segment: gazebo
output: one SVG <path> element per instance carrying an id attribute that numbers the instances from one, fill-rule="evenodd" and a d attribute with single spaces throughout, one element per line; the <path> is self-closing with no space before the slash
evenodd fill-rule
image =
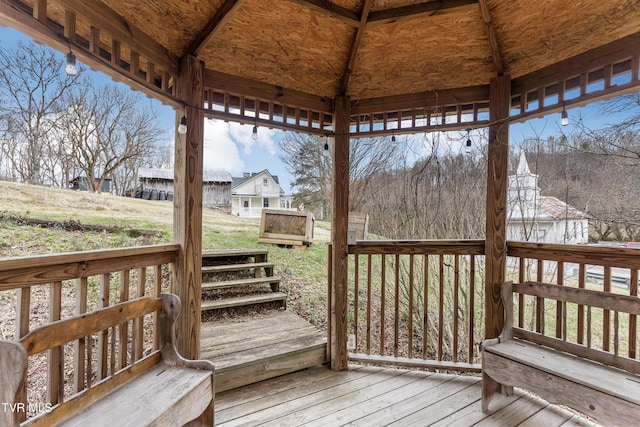
<path id="1" fill-rule="evenodd" d="M 583 283 L 585 265 L 603 265 L 610 284 L 610 267 L 626 268 L 636 284 L 640 262 L 633 250 L 519 243 L 506 241 L 507 168 L 509 124 L 565 110 L 638 89 L 640 65 L 640 2 L 623 0 L 538 0 L 240 0 L 186 1 L 144 0 L 1 0 L 0 23 L 17 29 L 35 40 L 72 55 L 86 65 L 176 108 L 176 124 L 186 124 L 186 134 L 175 132 L 174 244 L 134 253 L 118 252 L 125 258 L 159 263 L 172 262 L 173 289 L 182 301 L 183 312 L 178 321 L 178 348 L 187 359 L 199 357 L 202 181 L 204 117 L 258 126 L 333 137 L 333 199 L 330 267 L 330 317 L 329 352 L 332 370 L 346 370 L 350 359 L 366 360 L 365 355 L 351 357 L 347 349 L 349 260 L 360 255 L 455 256 L 484 256 L 485 317 L 484 338 L 496 338 L 504 325 L 500 286 L 507 278 L 507 257 L 538 262 L 577 263 Z M 486 235 L 484 241 L 406 241 L 348 242 L 349 184 L 349 143 L 359 137 L 478 128 L 488 128 Z M 0 290 L 15 287 L 16 273 L 47 265 L 40 262 L 29 265 L 8 261 L 0 269 Z M 65 262 L 86 267 L 111 255 L 99 257 L 68 256 Z M 636 359 L 636 328 L 629 330 L 629 357 Z M 457 360 L 445 361 L 438 355 L 441 368 L 455 369 Z M 382 356 L 385 363 L 394 364 L 394 357 Z M 632 286 L 628 295 L 637 296 L 637 285 Z M 105 266 L 91 270 L 103 273 Z"/>

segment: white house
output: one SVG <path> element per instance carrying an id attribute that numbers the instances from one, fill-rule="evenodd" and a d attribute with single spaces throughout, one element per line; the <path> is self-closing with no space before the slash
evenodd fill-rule
<path id="1" fill-rule="evenodd" d="M 283 191 L 279 183 L 278 178 L 265 169 L 265 170 L 255 173 L 244 173 L 242 177 L 233 177 L 231 188 L 232 214 L 244 217 L 260 217 L 264 208 L 272 209 L 297 210 L 292 204 L 292 198 L 285 196 Z"/>
<path id="2" fill-rule="evenodd" d="M 588 243 L 588 220 L 586 214 L 554 197 L 542 196 L 538 184 L 538 175 L 531 173 L 523 150 L 520 155 L 519 163 L 515 174 L 508 177 L 507 233 L 507 239 L 511 240 L 550 243 L 576 244 Z"/>

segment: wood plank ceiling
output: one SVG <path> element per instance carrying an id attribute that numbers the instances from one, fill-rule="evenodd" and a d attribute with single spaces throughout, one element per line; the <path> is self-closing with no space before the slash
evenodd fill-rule
<path id="1" fill-rule="evenodd" d="M 63 51 L 70 47 L 78 57 L 95 69 L 119 74 L 119 78 L 175 106 L 181 105 L 174 88 L 180 57 L 190 53 L 204 62 L 206 71 L 204 111 L 210 117 L 318 133 L 331 133 L 332 103 L 336 96 L 347 95 L 351 101 L 351 123 L 354 134 L 369 135 L 434 128 L 461 128 L 487 125 L 488 81 L 499 74 L 512 76 L 512 119 L 517 120 L 558 110 L 564 105 L 578 104 L 637 87 L 640 16 L 640 1 L 621 0 L 424 0 L 183 0 L 0 0 L 0 24 L 10 25 Z"/>

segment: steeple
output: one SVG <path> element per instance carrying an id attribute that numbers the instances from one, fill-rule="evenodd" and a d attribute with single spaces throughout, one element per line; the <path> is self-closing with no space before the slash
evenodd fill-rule
<path id="1" fill-rule="evenodd" d="M 538 187 L 538 175 L 531 173 L 524 150 L 521 150 L 518 165 L 515 174 L 508 177 L 508 205 L 511 216 L 525 218 L 529 218 L 534 216 L 537 209 L 537 205 L 540 198 L 540 190 Z"/>

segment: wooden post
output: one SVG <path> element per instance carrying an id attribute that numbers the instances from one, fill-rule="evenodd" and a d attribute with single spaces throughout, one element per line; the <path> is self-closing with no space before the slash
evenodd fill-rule
<path id="1" fill-rule="evenodd" d="M 499 76 L 492 79 L 490 85 L 490 102 L 489 107 L 490 117 L 487 178 L 486 225 L 485 256 L 486 260 L 485 295 L 486 318 L 485 323 L 485 339 L 495 338 L 500 334 L 503 324 L 503 305 L 501 299 L 501 286 L 505 279 L 506 271 L 506 220 L 507 198 L 507 173 L 508 159 L 509 115 L 511 99 L 511 81 L 510 76 Z M 483 380 L 483 389 L 499 391 L 499 384 L 484 375 Z"/>
<path id="2" fill-rule="evenodd" d="M 201 268 L 202 262 L 202 198 L 204 114 L 202 108 L 204 96 L 204 63 L 193 56 L 187 55 L 182 58 L 180 75 L 177 81 L 178 95 L 185 103 L 184 111 L 178 110 L 176 116 L 176 131 L 174 178 L 174 225 L 173 230 L 174 242 L 181 245 L 173 268 L 172 286 L 173 292 L 180 298 L 182 310 L 177 323 L 177 348 L 186 359 L 198 359 L 200 347 Z M 187 132 L 184 136 L 176 132 L 183 115 L 187 117 Z"/>
<path id="3" fill-rule="evenodd" d="M 347 238 L 349 203 L 349 143 L 350 99 L 345 96 L 339 96 L 335 99 L 334 120 L 333 180 L 332 233 L 332 245 L 333 251 L 332 262 L 333 270 L 331 288 L 332 295 L 330 311 L 331 321 L 331 335 L 330 339 L 331 365 L 333 370 L 347 370 L 347 307 L 348 253 Z"/>

